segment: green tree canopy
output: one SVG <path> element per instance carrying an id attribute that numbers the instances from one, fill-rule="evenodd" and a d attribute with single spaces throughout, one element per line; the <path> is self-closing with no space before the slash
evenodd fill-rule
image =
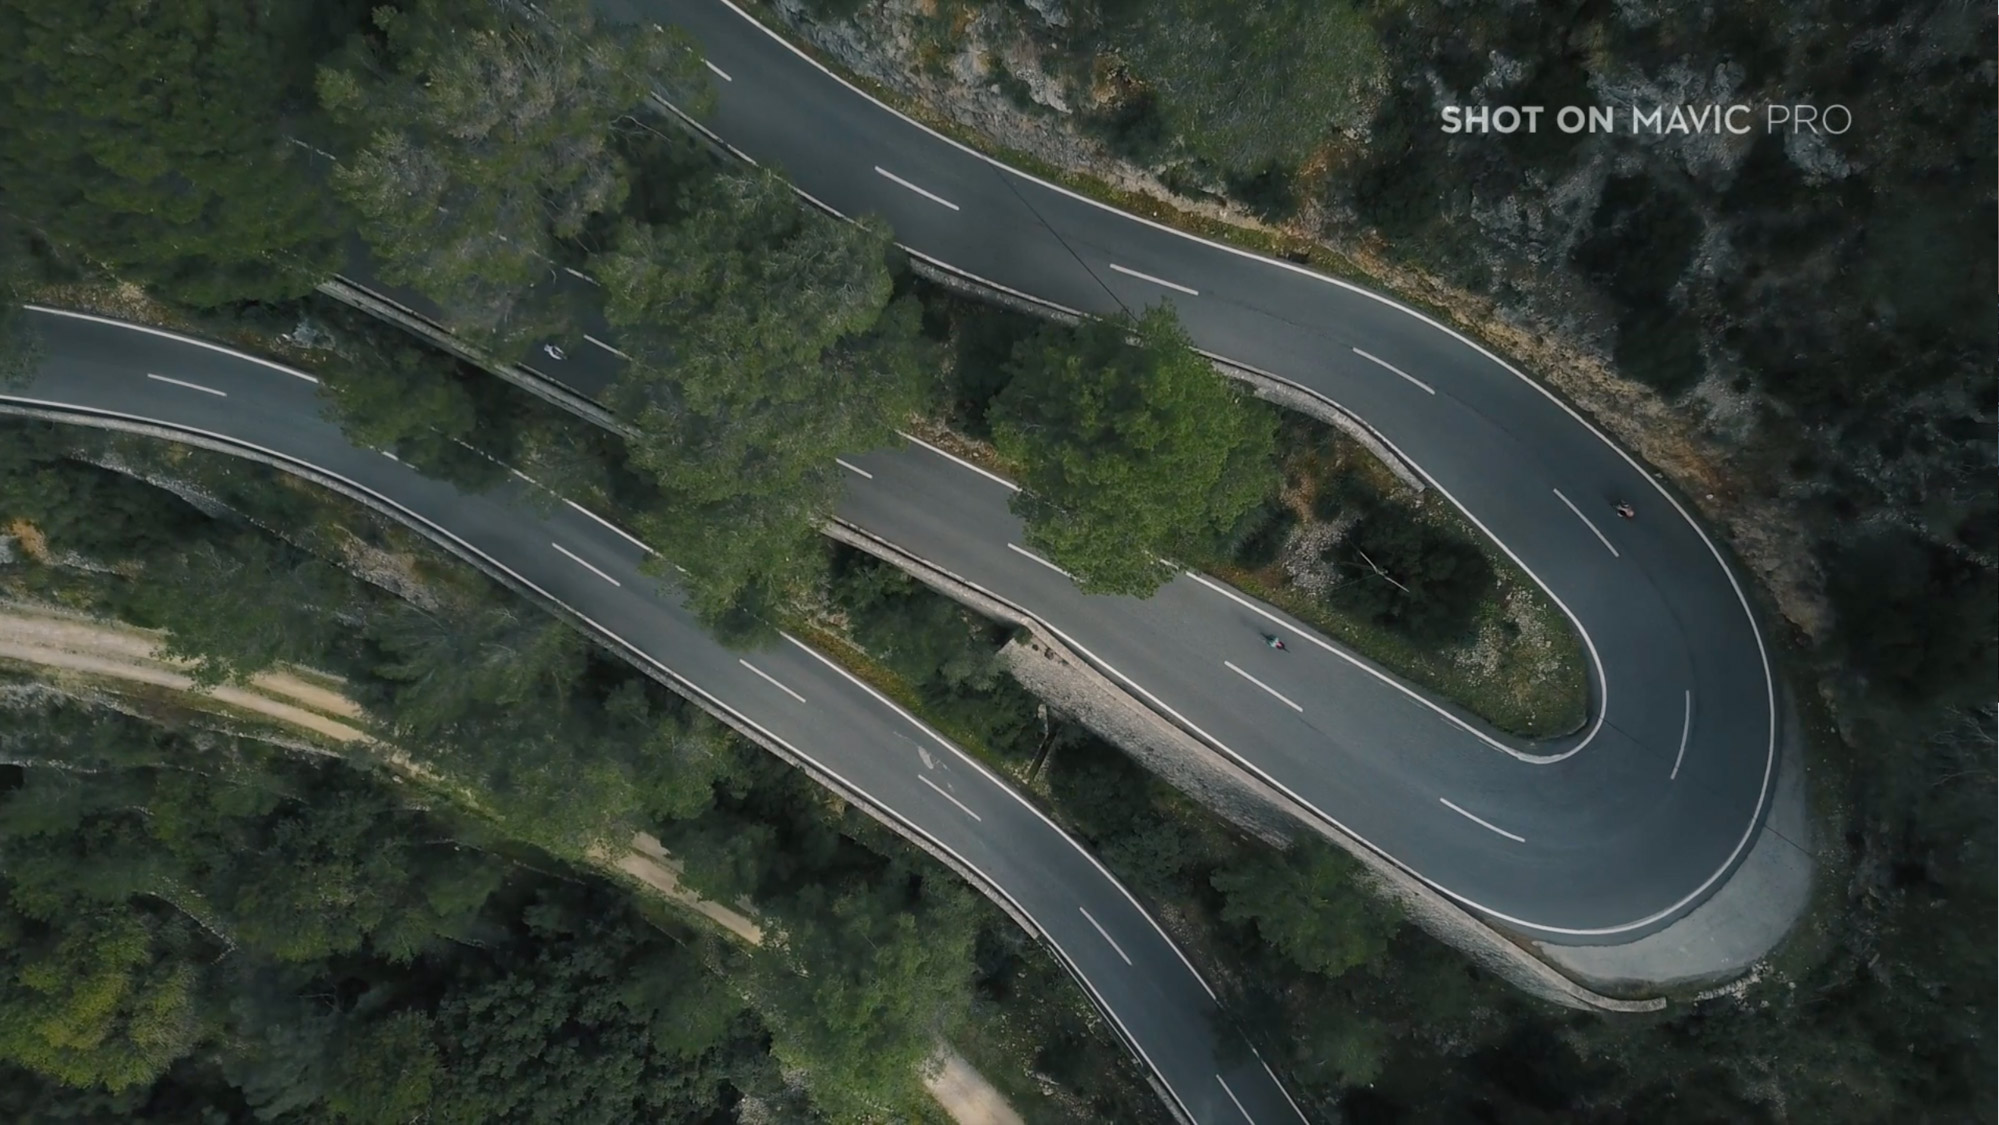
<path id="1" fill-rule="evenodd" d="M 301 24 L 316 6 L 248 0 L 196 0 L 143 4 L 96 0 L 0 0 L 0 173 L 8 208 L 70 253 L 177 300 L 203 305 L 306 293 L 335 266 L 343 224 L 288 134 L 287 110 L 301 107 L 310 89 L 310 37 Z"/>
<path id="2" fill-rule="evenodd" d="M 194 998 L 197 973 L 177 955 L 186 933 L 177 921 L 119 905 L 64 912 L 53 918 L 29 919 L 0 902 L 0 1055 L 75 1086 L 101 1085 L 116 1090 L 151 1083 L 200 1036 Z"/>
<path id="3" fill-rule="evenodd" d="M 302 556 L 261 535 L 245 533 L 226 546 L 210 541 L 199 542 L 149 568 L 137 589 L 138 602 L 153 621 L 169 631 L 161 650 L 165 655 L 195 660 L 194 679 L 207 684 L 244 679 L 281 661 L 306 661 L 329 646 L 324 638 L 338 628 L 330 615 L 341 607 L 346 589 L 339 571 L 313 557 Z"/>
<path id="4" fill-rule="evenodd" d="M 772 1052 L 782 1061 L 807 1073 L 815 1102 L 836 1121 L 879 1120 L 888 1109 L 922 1099 L 914 1088 L 923 1066 L 935 1049 L 936 1037 L 964 1018 L 974 933 L 969 892 L 925 879 L 918 895 L 907 871 L 891 871 L 888 878 L 838 894 L 810 887 L 785 909 L 785 936 L 757 958 L 750 987 L 773 1034 Z"/>
<path id="5" fill-rule="evenodd" d="M 1162 558 L 1202 552 L 1276 489 L 1275 418 L 1249 402 L 1193 350 L 1167 307 L 1158 306 L 1131 322 L 1091 322 L 1075 328 L 1048 327 L 1016 347 L 1011 380 L 992 405 L 990 415 L 996 448 L 1023 476 L 1013 509 L 1027 522 L 1027 538 L 1091 592 L 1149 595 L 1171 575 Z"/>
<path id="6" fill-rule="evenodd" d="M 32 381 L 44 352 L 39 334 L 22 304 L 35 273 L 27 245 L 27 231 L 9 215 L 0 212 L 0 390 L 22 387 Z"/>
<path id="7" fill-rule="evenodd" d="M 1328 845 L 1305 839 L 1281 856 L 1253 853 L 1211 875 L 1211 884 L 1226 897 L 1222 917 L 1231 922 L 1253 922 L 1261 938 L 1304 968 L 1332 978 L 1382 958 L 1401 923 L 1398 912 L 1356 883 L 1357 864 Z"/>
<path id="8" fill-rule="evenodd" d="M 501 348 L 516 348 L 548 329 L 560 312 L 550 292 L 534 290 L 566 253 L 558 243 L 579 237 L 593 216 L 616 213 L 628 190 L 625 165 L 610 141 L 621 120 L 642 109 L 653 89 L 671 90 L 679 103 L 699 108 L 707 91 L 700 59 L 684 35 L 647 22 L 620 28 L 616 37 L 596 31 L 587 0 L 555 0 L 534 6 L 448 0 L 419 0 L 405 8 L 377 8 L 378 36 L 356 42 L 345 61 L 319 71 L 319 98 L 355 148 L 332 175 L 336 191 L 361 215 L 361 228 L 388 280 L 410 285 L 443 307 L 453 329 Z"/>
<path id="9" fill-rule="evenodd" d="M 885 444 L 922 399 L 929 353 L 919 340 L 919 311 L 910 298 L 892 299 L 885 232 L 808 212 L 774 174 L 706 176 L 687 190 L 678 222 L 626 225 L 614 249 L 592 260 L 622 345 L 636 358 L 613 389 L 614 403 L 642 432 L 631 446 L 631 463 L 657 488 L 636 519 L 644 537 L 681 568 L 696 608 L 712 622 L 799 588 L 818 571 L 817 524 L 832 510 L 841 484 L 835 457 Z"/>

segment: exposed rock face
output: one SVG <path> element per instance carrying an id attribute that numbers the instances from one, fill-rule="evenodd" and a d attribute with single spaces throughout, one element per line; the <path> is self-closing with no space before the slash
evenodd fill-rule
<path id="1" fill-rule="evenodd" d="M 1823 639 L 1831 620 L 1818 559 L 1850 537 L 1895 528 L 1990 568 L 1992 552 L 1963 539 L 1978 484 L 1966 467 L 1990 464 L 1990 408 L 1972 373 L 1993 357 L 1964 327 L 1962 291 L 1990 292 L 1991 261 L 1959 252 L 1952 236 L 1991 194 L 1988 156 L 1975 186 L 1953 187 L 1977 159 L 1966 136 L 1989 134 L 1992 90 L 1991 13 L 1933 1 L 1857 17 L 1814 0 L 1772 9 L 1629 0 L 1566 20 L 1522 18 L 1516 4 L 1482 9 L 1420 3 L 1374 20 L 1391 63 L 1385 100 L 1368 125 L 1332 132 L 1292 173 L 1289 197 L 1252 214 L 1227 171 L 1202 162 L 1176 134 L 1147 150 L 1111 147 L 1103 121 L 1162 92 L 1123 55 L 1101 9 L 1067 0 L 883 0 L 842 21 L 815 21 L 797 0 L 770 0 L 804 39 L 903 98 L 998 145 L 1204 215 L 1323 242 L 1375 274 L 1384 286 L 1438 307 L 1517 357 L 1675 479 L 1729 536 L 1804 636 Z M 1545 104 L 1540 138 L 1440 134 L 1443 106 Z M 1753 132 L 1632 130 L 1631 112 L 1752 106 Z M 1767 106 L 1846 104 L 1854 121 L 1839 133 L 1767 128 Z M 1612 134 L 1547 135 L 1560 104 L 1611 108 Z M 1205 8 L 1162 4 L 1156 18 L 1184 18 Z M 1877 366 L 1864 378 L 1849 369 L 1860 354 Z M 1832 509 L 1866 514 L 1814 524 Z"/>

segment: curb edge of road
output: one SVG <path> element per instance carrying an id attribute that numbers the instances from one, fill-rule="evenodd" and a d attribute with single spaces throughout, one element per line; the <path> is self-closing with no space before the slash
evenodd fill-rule
<path id="1" fill-rule="evenodd" d="M 505 362 L 428 319 L 338 273 L 315 287 L 319 293 L 421 338 L 465 362 L 494 375 L 553 406 L 627 439 L 637 436 L 637 428 L 619 420 L 607 408 L 569 388 L 530 369 Z"/>
<path id="2" fill-rule="evenodd" d="M 1146 1082 L 1178 1125 L 1195 1125 L 1187 1110 L 1145 1061 L 1146 1057 L 1079 970 L 1040 926 L 992 881 L 858 790 L 721 708 L 717 708 L 669 674 L 642 661 L 626 659 L 626 663 L 715 718 L 737 734 L 775 756 L 933 858 L 978 891 L 1051 954 L 1090 999 L 1106 1027 L 1140 1066 Z M 340 480 L 305 463 L 273 457 L 236 443 L 214 439 L 169 426 L 83 412 L 41 408 L 0 400 L 0 414 L 162 439 L 266 465 L 320 486 L 410 530 L 523 599 L 532 602 L 593 642 L 603 644 L 594 628 L 567 607 L 527 589 L 485 559 L 434 533 L 430 528 Z M 625 659 L 616 649 L 603 645 L 615 656 Z"/>
<path id="3" fill-rule="evenodd" d="M 1668 1006 L 1664 998 L 1629 1000 L 1604 994 L 1575 979 L 1394 863 L 1248 773 L 1122 688 L 1065 643 L 1035 615 L 917 555 L 835 518 L 822 526 L 827 535 L 899 568 L 966 606 L 1027 630 L 1045 652 L 1053 653 L 1091 695 L 1111 694 L 1131 704 L 1131 710 L 1150 719 L 1155 732 L 1170 748 L 1192 749 L 1200 760 L 1175 762 L 1193 766 L 1205 776 L 1222 779 L 1238 792 L 1283 815 L 1287 821 L 1319 833 L 1363 864 L 1378 891 L 1395 901 L 1418 927 L 1529 994 L 1567 1007 L 1618 1013 L 1655 1012 Z M 1217 807 L 1207 795 L 1147 766 L 1211 812 L 1268 841 L 1268 834 L 1242 822 L 1240 811 Z"/>

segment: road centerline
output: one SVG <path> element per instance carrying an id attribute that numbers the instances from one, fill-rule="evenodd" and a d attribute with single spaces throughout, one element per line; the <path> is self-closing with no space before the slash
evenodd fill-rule
<path id="1" fill-rule="evenodd" d="M 856 466 L 841 458 L 835 458 L 836 464 L 845 469 L 863 478 L 871 480 L 874 479 L 873 474 Z"/>
<path id="2" fill-rule="evenodd" d="M 1229 661 L 1224 660 L 1225 666 L 1238 675 L 1298 712 L 1302 714 L 1303 708 L 1276 690 Z"/>
<path id="3" fill-rule="evenodd" d="M 1466 818 L 1495 833 L 1520 843 L 1526 842 L 1524 837 L 1496 826 L 1480 817 L 1467 811 L 1446 798 L 1438 798 L 1442 804 Z"/>
<path id="4" fill-rule="evenodd" d="M 807 702 L 805 698 L 797 692 L 776 679 L 771 675 L 751 664 L 745 659 L 739 658 L 738 663 L 744 668 L 752 672 L 802 704 Z"/>
<path id="5" fill-rule="evenodd" d="M 956 212 L 962 210 L 958 205 L 886 170 L 878 165 L 873 168 L 879 175 L 900 186 L 931 201 Z"/>
<path id="6" fill-rule="evenodd" d="M 953 795 L 937 785 L 927 777 L 919 774 L 917 779 L 944 798 L 976 822 L 983 822 L 981 817 Z"/>
<path id="7" fill-rule="evenodd" d="M 622 584 L 617 580 L 602 570 L 581 558 L 557 542 L 550 542 L 554 549 L 615 587 L 621 588 Z"/>
<path id="8" fill-rule="evenodd" d="M 733 78 L 726 72 L 710 60 L 703 58 L 703 65 L 714 74 L 726 82 L 734 82 Z"/>
<path id="9" fill-rule="evenodd" d="M 1598 539 L 1615 558 L 1622 556 L 1599 528 L 1571 501 L 1558 489 L 1553 489 L 1554 493 L 1570 511 L 1589 528 Z"/>
<path id="10" fill-rule="evenodd" d="M 658 553 L 634 536 L 620 528 L 604 517 L 600 516 L 572 500 L 564 498 L 564 503 L 573 509 L 591 519 L 649 554 Z"/>
<path id="11" fill-rule="evenodd" d="M 218 397 L 228 397 L 226 392 L 194 383 L 155 374 L 148 372 L 146 376 L 149 379 L 201 392 Z"/>
<path id="12" fill-rule="evenodd" d="M 1115 940 L 1107 931 L 1086 909 L 1079 906 L 1078 910 L 1128 966 L 1134 965 L 1132 960 Z"/>
<path id="13" fill-rule="evenodd" d="M 1427 393 L 1433 395 L 1437 393 L 1433 387 L 1383 360 L 1355 346 L 1352 351 L 1357 355 L 1397 375 L 1423 390 Z"/>
<path id="14" fill-rule="evenodd" d="M 1125 267 L 1116 263 L 1110 263 L 1109 268 L 1122 274 L 1192 296 L 1198 296 L 1199 292 L 1195 289 L 1145 273 Z"/>

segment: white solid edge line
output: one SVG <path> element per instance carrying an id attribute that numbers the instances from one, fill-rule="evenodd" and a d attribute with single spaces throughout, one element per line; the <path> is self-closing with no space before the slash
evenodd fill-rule
<path id="1" fill-rule="evenodd" d="M 1125 275 L 1170 289 L 1192 296 L 1198 296 L 1199 292 L 1192 288 L 1145 273 L 1125 267 L 1116 263 L 1110 263 L 1108 268 Z"/>
<path id="2" fill-rule="evenodd" d="M 573 268 L 564 266 L 563 271 L 580 280 L 592 285 L 601 287 L 601 283 L 592 277 Z"/>
<path id="3" fill-rule="evenodd" d="M 586 561 L 564 547 L 559 543 L 551 541 L 551 545 L 554 549 L 615 587 L 622 587 L 621 583 L 600 569 Z"/>
<path id="4" fill-rule="evenodd" d="M 1467 811 L 1446 798 L 1439 797 L 1439 802 L 1468 819 L 1495 833 L 1520 843 L 1524 843 L 1526 838 L 1501 828 L 1482 818 Z"/>
<path id="5" fill-rule="evenodd" d="M 1715 543 L 1671 493 L 1629 454 L 1568 403 L 1487 348 L 1453 328 L 1387 296 L 1303 266 L 1216 241 L 1120 209 L 1014 167 L 943 134 L 889 106 L 836 73 L 729 0 L 719 1 L 778 45 L 851 92 L 911 126 L 999 170 L 1125 220 L 1244 259 L 1254 261 L 1333 286 L 1395 310 L 1449 336 L 1499 366 L 1568 415 L 1638 473 L 1687 522 L 1721 568 L 1736 595 L 1756 643 L 1765 681 L 1767 726 L 1765 771 L 1756 806 L 1729 857 L 1701 885 L 1673 905 L 1646 919 L 1608 930 L 1572 930 L 1541 926 L 1533 928 L 1576 936 L 1597 936 L 1639 928 L 1673 914 L 1707 892 L 1726 873 L 1757 833 L 1776 765 L 1777 710 L 1773 668 L 1747 593 Z M 1396 451 L 1544 589 L 1576 626 L 1595 660 L 1594 645 L 1573 612 L 1515 554 L 1415 461 Z M 1607 688 L 1604 684 L 1603 709 L 1582 744 L 1550 760 L 1561 760 L 1593 740 L 1607 710 Z M 1531 924 L 1489 910 L 1490 916 L 1524 925 Z"/>
<path id="6" fill-rule="evenodd" d="M 896 184 L 935 203 L 939 204 L 956 212 L 962 210 L 958 205 L 886 170 L 878 165 L 873 168 L 878 174 Z"/>
<path id="7" fill-rule="evenodd" d="M 780 630 L 779 635 L 835 672 L 878 702 L 888 707 L 948 752 L 969 763 L 974 761 L 953 743 L 923 721 L 815 649 L 805 644 L 787 632 Z M 997 779 L 988 772 L 988 776 Z"/>
<path id="8" fill-rule="evenodd" d="M 976 822 L 982 822 L 982 818 L 975 812 L 954 796 L 934 783 L 925 775 L 917 774 L 917 780 L 930 788 L 955 806 Z"/>
<path id="9" fill-rule="evenodd" d="M 835 457 L 836 464 L 863 478 L 873 480 L 873 474 L 854 465 L 841 458 Z"/>
<path id="10" fill-rule="evenodd" d="M 1272 1082 L 1284 1096 L 1287 1102 L 1304 1125 L 1311 1125 L 1310 1120 L 1278 1079 L 1274 1071 L 1256 1050 L 1252 1046 L 1252 1053 L 1256 1055 L 1259 1063 L 1265 1070 Z"/>
<path id="11" fill-rule="evenodd" d="M 1224 660 L 1225 666 L 1238 675 L 1298 712 L 1302 714 L 1303 708 L 1285 696 L 1229 661 Z"/>
<path id="12" fill-rule="evenodd" d="M 509 468 L 509 470 L 513 475 L 526 482 L 539 487 L 539 482 L 533 478 L 517 469 Z"/>
<path id="13" fill-rule="evenodd" d="M 1352 347 L 1353 353 L 1397 375 L 1432 395 L 1436 394 L 1434 388 L 1397 367 L 1357 347 Z"/>
<path id="14" fill-rule="evenodd" d="M 1015 492 L 1021 491 L 1019 486 L 987 470 L 904 431 L 897 430 L 898 435 L 913 443 L 923 447 Z"/>
<path id="15" fill-rule="evenodd" d="M 631 534 L 620 528 L 610 521 L 572 500 L 564 498 L 565 504 L 616 534 L 648 554 L 657 554 L 657 552 Z"/>
<path id="16" fill-rule="evenodd" d="M 931 728 L 928 724 L 823 654 L 786 633 L 780 633 L 791 643 L 921 730 L 957 759 L 984 776 L 1063 839 L 1112 886 L 1116 888 L 1137 913 L 1145 919 L 1212 1000 L 1219 1004 L 1219 996 L 1178 946 L 1129 889 L 1090 851 L 1026 797 L 978 760 Z"/>
<path id="17" fill-rule="evenodd" d="M 529 590 L 584 623 L 631 654 L 636 659 L 650 665 L 720 712 L 732 717 L 774 745 L 782 747 L 874 804 L 875 808 L 933 844 L 963 867 L 984 877 L 988 888 L 1032 921 L 1034 916 L 1027 906 L 942 839 L 812 755 L 785 740 L 611 630 L 576 609 L 454 533 L 374 489 L 290 455 L 220 433 L 99 408 L 0 394 L 0 400 L 129 420 L 141 424 L 170 426 L 179 432 L 196 435 L 257 452 L 342 482 L 356 491 L 367 494 L 461 546 L 467 553 L 485 560 Z M 1041 923 L 1035 922 L 1041 929 L 1040 937 L 1123 1035 L 1125 1040 L 1185 1110 L 1185 1102 L 1172 1087 L 1170 1078 L 1155 1063 L 1100 990 L 1089 979 L 1080 966 Z M 1137 900 L 1088 851 L 980 764 L 952 746 L 952 750 L 1021 803 L 1071 845 L 1137 907 Z M 1139 907 L 1142 914 L 1180 958 L 1211 998 L 1218 1000 L 1214 992 L 1158 924 Z M 843 674 L 843 670 L 801 643 L 800 647 Z M 854 683 L 882 698 L 859 680 Z M 904 713 L 912 722 L 921 723 Z"/>
<path id="18" fill-rule="evenodd" d="M 289 367 L 221 345 L 161 329 L 76 311 L 26 303 L 22 307 L 32 311 L 58 316 L 84 320 L 140 332 L 203 348 L 256 364 L 313 384 L 321 382 L 317 377 Z"/>
<path id="19" fill-rule="evenodd" d="M 703 63 L 706 68 L 726 82 L 733 82 L 733 78 L 727 73 L 710 60 L 703 58 Z"/>
<path id="20" fill-rule="evenodd" d="M 1587 516 L 1557 488 L 1552 491 L 1571 512 L 1589 528 L 1596 537 L 1614 557 L 1621 557 L 1616 548 Z"/>
<path id="21" fill-rule="evenodd" d="M 648 93 L 648 97 L 656 104 L 678 118 L 689 127 L 694 129 L 710 141 L 751 167 L 760 167 L 759 162 L 723 139 L 710 128 L 673 104 L 655 90 Z"/>
<path id="22" fill-rule="evenodd" d="M 779 681 L 769 674 L 751 664 L 745 659 L 739 658 L 738 662 L 741 666 L 762 678 L 772 685 L 794 698 L 797 702 L 804 704 L 808 701 L 797 692 Z"/>
<path id="23" fill-rule="evenodd" d="M 1683 730 L 1675 760 L 1669 777 L 1669 781 L 1677 778 L 1687 747 L 1691 728 L 1692 710 L 1692 689 L 1686 689 L 1684 693 L 1684 707 Z"/>
<path id="24" fill-rule="evenodd" d="M 1254 1119 L 1250 1114 L 1222 1076 L 1218 1072 L 1215 1076 L 1230 1100 L 1247 1121 L 1254 1125 Z"/>
<path id="25" fill-rule="evenodd" d="M 1073 581 L 1074 576 L 1062 568 L 1042 557 L 1009 541 L 1006 545 L 1008 549 L 1041 565 Z"/>
<path id="26" fill-rule="evenodd" d="M 622 359 L 631 361 L 632 357 L 611 345 L 586 333 L 583 337 L 586 341 Z"/>
<path id="27" fill-rule="evenodd" d="M 145 375 L 149 379 L 209 394 L 218 397 L 228 397 L 226 392 L 216 389 L 185 381 L 155 374 L 149 372 Z"/>
<path id="28" fill-rule="evenodd" d="M 1134 965 L 1132 960 L 1102 925 L 1084 908 L 1079 905 L 1078 910 L 1128 966 Z"/>
<path id="29" fill-rule="evenodd" d="M 387 450 L 378 450 L 385 457 L 395 462 L 400 463 L 400 459 L 394 454 Z"/>

